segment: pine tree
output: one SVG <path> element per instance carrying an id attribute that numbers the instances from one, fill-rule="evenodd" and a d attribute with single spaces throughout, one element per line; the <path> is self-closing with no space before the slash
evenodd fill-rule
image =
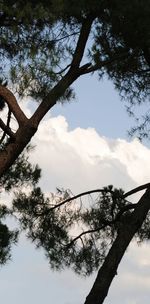
<path id="1" fill-rule="evenodd" d="M 137 204 L 129 204 L 125 197 L 133 192 L 124 194 L 122 190 L 115 189 L 108 187 L 98 190 L 100 196 L 91 209 L 82 211 L 79 206 L 72 208 L 72 202 L 78 197 L 72 198 L 69 192 L 58 189 L 58 193 L 46 199 L 37 184 L 40 174 L 39 169 L 31 166 L 25 156 L 20 156 L 36 132 L 41 121 L 47 112 L 58 102 L 63 102 L 74 97 L 72 85 L 78 78 L 87 74 L 98 73 L 100 79 L 105 75 L 111 79 L 122 97 L 128 99 L 129 111 L 134 114 L 133 106 L 149 100 L 150 66 L 150 1 L 135 0 L 125 1 L 81 0 L 77 6 L 75 0 L 33 1 L 11 1 L 1 1 L 0 14 L 1 39 L 0 50 L 1 69 L 0 86 L 0 110 L 7 108 L 6 120 L 0 119 L 1 136 L 0 165 L 1 186 L 8 191 L 26 183 L 32 185 L 30 193 L 16 192 L 11 211 L 2 206 L 1 213 L 1 218 L 10 213 L 16 215 L 20 221 L 21 228 L 26 230 L 28 237 L 34 241 L 37 247 L 42 246 L 45 250 L 47 256 L 52 267 L 59 268 L 65 266 L 71 266 L 75 271 L 89 274 L 103 262 L 96 280 L 90 293 L 86 300 L 85 304 L 103 303 L 120 261 L 128 245 L 134 236 L 138 236 L 142 240 L 149 237 L 149 183 L 134 190 L 147 189 L 144 195 Z M 5 224 L 1 224 L 1 243 L 2 253 L 0 253 L 2 264 L 6 261 L 10 253 L 11 243 L 16 241 L 17 232 L 10 232 Z M 38 103 L 37 108 L 31 117 L 27 118 L 20 106 L 18 100 L 25 96 L 30 96 Z M 147 113 L 143 120 L 131 132 L 138 132 L 139 137 L 148 136 L 150 118 Z M 73 239 L 70 233 L 74 221 L 84 227 L 85 231 Z M 16 120 L 15 132 L 11 125 L 12 116 Z M 110 242 L 113 246 L 108 250 Z"/>

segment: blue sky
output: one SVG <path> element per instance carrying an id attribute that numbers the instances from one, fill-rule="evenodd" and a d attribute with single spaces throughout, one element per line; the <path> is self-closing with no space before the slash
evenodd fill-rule
<path id="1" fill-rule="evenodd" d="M 133 123 L 126 112 L 123 102 L 120 99 L 112 84 L 107 80 L 99 82 L 95 76 L 91 77 L 87 76 L 78 80 L 75 85 L 76 97 L 76 101 L 62 106 L 58 104 L 46 118 L 39 129 L 38 133 L 33 140 L 33 143 L 37 144 L 37 148 L 31 158 L 32 162 L 38 162 L 43 170 L 43 174 L 41 184 L 46 193 L 54 190 L 56 186 L 70 187 L 75 193 L 89 189 L 98 187 L 112 183 L 127 190 L 141 183 L 149 181 L 149 164 L 150 150 L 135 140 L 129 141 L 127 135 L 127 131 Z M 51 303 L 60 304 L 82 304 L 94 281 L 95 274 L 89 278 L 85 279 L 76 275 L 70 270 L 59 272 L 52 272 L 42 250 L 35 250 L 33 245 L 23 235 L 18 246 L 13 249 L 12 261 L 0 270 L 1 284 L 1 302 L 7 304 L 26 304 L 24 303 L 45 304 Z M 149 246 L 145 245 L 139 248 L 133 243 L 122 262 L 119 269 L 118 275 L 112 285 L 106 304 L 140 304 L 141 302 L 149 304 L 149 291 L 150 275 L 149 258 L 150 250 Z M 30 114 L 30 108 L 29 104 L 22 105 L 26 111 Z"/>
<path id="2" fill-rule="evenodd" d="M 76 96 L 75 100 L 69 104 L 67 103 L 61 106 L 60 104 L 56 105 L 52 110 L 52 114 L 56 115 L 60 114 L 65 116 L 71 129 L 75 128 L 79 126 L 83 128 L 93 127 L 101 134 L 108 137 L 117 138 L 119 137 L 124 138 L 128 136 L 126 131 L 132 126 L 132 121 L 129 117 L 126 111 L 125 106 L 125 102 L 121 101 L 118 92 L 114 88 L 114 84 L 106 79 L 99 81 L 97 76 L 85 75 L 76 81 L 75 85 L 74 85 Z"/>

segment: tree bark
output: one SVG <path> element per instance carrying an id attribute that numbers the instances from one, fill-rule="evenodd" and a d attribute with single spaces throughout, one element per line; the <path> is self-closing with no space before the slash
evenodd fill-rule
<path id="1" fill-rule="evenodd" d="M 115 240 L 106 257 L 104 262 L 99 271 L 93 286 L 89 294 L 86 299 L 85 304 L 99 304 L 103 303 L 108 293 L 109 288 L 114 277 L 117 273 L 117 269 L 120 262 L 128 246 L 135 234 L 140 228 L 144 221 L 150 208 L 150 188 L 148 188 L 137 204 L 136 208 L 132 214 L 123 225 L 119 229 L 118 234 Z"/>

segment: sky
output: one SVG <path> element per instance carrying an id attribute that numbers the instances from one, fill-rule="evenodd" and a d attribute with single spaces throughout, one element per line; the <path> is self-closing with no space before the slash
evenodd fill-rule
<path id="1" fill-rule="evenodd" d="M 78 80 L 74 86 L 76 94 L 76 100 L 71 103 L 63 105 L 57 104 L 42 122 L 32 142 L 36 147 L 31 156 L 31 161 L 39 164 L 42 169 L 42 177 L 40 184 L 43 190 L 47 193 L 51 191 L 55 191 L 56 187 L 70 188 L 74 194 L 94 188 L 99 188 L 111 184 L 117 187 L 122 187 L 126 192 L 140 184 L 149 182 L 150 162 L 150 150 L 148 146 L 145 146 L 135 138 L 131 139 L 127 136 L 127 132 L 134 122 L 128 116 L 125 110 L 125 105 L 120 99 L 118 94 L 114 89 L 112 83 L 107 80 L 99 82 L 96 76 L 91 77 L 87 76 Z M 96 273 L 87 278 L 80 277 L 74 274 L 71 270 L 67 270 L 60 272 L 55 272 L 51 270 L 45 257 L 43 250 L 35 250 L 34 245 L 29 242 L 22 234 L 19 244 L 13 248 L 12 256 L 12 260 L 0 270 L 0 282 L 1 302 L 7 304 L 22 304 L 29 303 L 40 304 L 42 303 L 47 304 L 51 303 L 60 304 L 83 304 L 85 299 L 93 284 Z M 109 294 L 105 301 L 106 304 L 149 304 L 150 268 L 150 247 L 148 244 L 138 245 L 133 242 L 129 247 L 118 269 L 118 274 L 115 278 L 110 289 Z M 29 116 L 31 110 L 30 101 L 22 104 L 23 108 Z M 133 200 L 137 201 L 137 196 L 133 196 Z"/>

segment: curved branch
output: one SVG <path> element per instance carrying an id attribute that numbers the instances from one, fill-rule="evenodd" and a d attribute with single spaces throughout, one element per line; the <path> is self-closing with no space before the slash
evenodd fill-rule
<path id="1" fill-rule="evenodd" d="M 85 196 L 89 194 L 101 192 L 102 193 L 106 192 L 106 189 L 93 189 L 95 190 L 91 190 L 84 192 L 80 193 L 72 197 L 67 198 L 69 199 L 64 200 L 50 209 L 51 210 L 55 209 L 62 206 L 63 205 L 67 203 L 83 196 Z M 113 191 L 109 190 L 108 193 L 113 193 Z"/>
<path id="2" fill-rule="evenodd" d="M 89 194 L 96 193 L 100 193 L 98 192 L 105 193 L 106 191 L 106 189 L 102 189 L 104 188 L 100 189 L 95 189 L 80 193 L 72 197 L 70 197 L 51 208 L 52 211 L 54 209 L 60 207 L 65 204 L 76 199 Z M 129 191 L 124 194 L 123 194 L 122 198 L 124 199 L 129 196 L 145 189 L 146 189 L 150 188 L 150 183 L 146 183 L 146 184 L 141 185 Z M 107 190 L 107 193 L 113 194 L 115 192 L 112 190 Z M 136 205 L 135 203 L 134 206 Z"/>
<path id="3" fill-rule="evenodd" d="M 19 106 L 16 99 L 14 95 L 9 89 L 4 86 L 0 85 L 0 96 L 2 96 L 4 100 L 5 100 L 8 105 L 9 108 L 15 117 L 19 125 L 19 126 L 27 121 L 28 119 Z"/>

